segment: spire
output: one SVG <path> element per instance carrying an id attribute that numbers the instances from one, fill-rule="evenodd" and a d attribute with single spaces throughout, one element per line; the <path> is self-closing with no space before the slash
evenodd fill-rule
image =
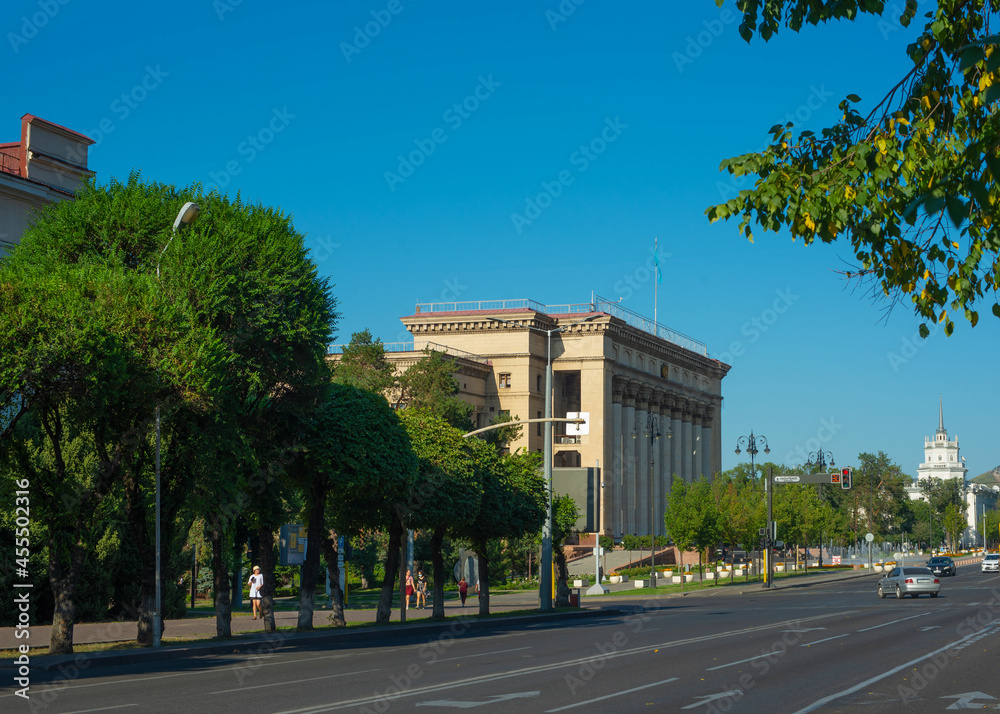
<path id="1" fill-rule="evenodd" d="M 943 398 L 939 393 L 939 425 L 938 429 L 942 431 L 944 430 L 943 419 Z"/>

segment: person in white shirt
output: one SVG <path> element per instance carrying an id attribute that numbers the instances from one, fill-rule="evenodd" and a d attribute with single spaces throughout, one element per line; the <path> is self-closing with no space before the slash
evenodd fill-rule
<path id="1" fill-rule="evenodd" d="M 261 604 L 261 589 L 263 586 L 263 575 L 261 574 L 259 566 L 254 566 L 253 573 L 250 577 L 248 582 L 249 586 L 249 597 L 251 601 L 253 610 L 253 619 L 256 620 L 259 614 L 262 620 Z"/>

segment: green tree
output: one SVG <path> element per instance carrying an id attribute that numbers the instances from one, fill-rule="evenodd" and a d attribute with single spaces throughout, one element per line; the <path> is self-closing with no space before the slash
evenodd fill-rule
<path id="1" fill-rule="evenodd" d="M 967 524 L 965 514 L 963 509 L 955 503 L 948 503 L 944 509 L 943 520 L 943 525 L 949 539 L 950 545 L 950 552 L 958 552 L 962 532 L 966 529 Z"/>
<path id="2" fill-rule="evenodd" d="M 540 473 L 540 454 L 523 452 L 507 455 L 499 454 L 494 446 L 480 439 L 474 439 L 471 443 L 479 480 L 483 488 L 483 495 L 477 515 L 461 529 L 460 535 L 470 541 L 478 556 L 480 587 L 479 607 L 481 615 L 489 614 L 489 595 L 490 569 L 489 546 L 491 542 L 535 532 L 541 527 L 546 515 L 546 493 L 544 480 Z"/>
<path id="3" fill-rule="evenodd" d="M 739 229 L 752 240 L 755 225 L 766 231 L 783 230 L 807 244 L 847 239 L 858 263 L 845 276 L 871 282 L 872 294 L 888 296 L 893 302 L 912 301 L 914 313 L 922 319 L 920 334 L 929 335 L 929 324 L 943 323 L 946 335 L 954 331 L 953 314 L 961 312 L 973 327 L 979 322 L 978 302 L 992 303 L 992 314 L 1000 317 L 995 291 L 1000 284 L 1000 226 L 993 224 L 993 207 L 1000 194 L 1000 158 L 996 150 L 999 127 L 995 114 L 1000 92 L 997 41 L 990 27 L 990 17 L 1000 9 L 997 0 L 943 0 L 928 14 L 921 36 L 905 49 L 913 66 L 904 76 L 887 79 L 885 95 L 862 107 L 862 99 L 850 93 L 840 104 L 842 120 L 817 134 L 811 131 L 795 132 L 792 123 L 772 127 L 770 145 L 763 151 L 724 160 L 720 168 L 737 177 L 757 176 L 754 185 L 727 202 L 706 209 L 709 220 L 739 218 Z M 744 17 L 739 32 L 749 42 L 755 33 L 767 41 L 782 25 L 794 31 L 834 19 L 853 19 L 861 14 L 882 15 L 895 5 L 865 0 L 742 0 L 737 4 Z M 907 27 L 917 11 L 917 0 L 908 0 L 898 22 Z"/>
<path id="4" fill-rule="evenodd" d="M 409 407 L 429 412 L 442 418 L 452 426 L 466 432 L 472 428 L 471 417 L 473 405 L 457 397 L 460 385 L 453 375 L 456 370 L 455 360 L 442 353 L 428 348 L 424 350 L 424 358 L 419 360 L 402 375 L 399 381 L 400 391 L 398 403 L 405 408 Z"/>
<path id="5" fill-rule="evenodd" d="M 570 591 L 568 584 L 569 575 L 567 562 L 564 550 L 566 540 L 570 534 L 574 532 L 577 521 L 580 515 L 580 511 L 575 501 L 569 495 L 555 495 L 553 499 L 553 518 L 552 547 L 556 569 L 556 606 L 569 606 Z"/>
<path id="6" fill-rule="evenodd" d="M 350 385 L 388 397 L 397 388 L 398 382 L 394 365 L 387 360 L 383 343 L 378 339 L 373 339 L 369 329 L 352 334 L 351 341 L 343 351 L 340 359 L 335 366 L 333 374 L 334 381 Z"/>
<path id="7" fill-rule="evenodd" d="M 429 412 L 410 407 L 399 413 L 419 463 L 418 473 L 408 504 L 410 527 L 428 529 L 431 533 L 430 550 L 433 572 L 433 605 L 432 618 L 444 619 L 444 585 L 446 578 L 442 546 L 446 535 L 460 533 L 478 514 L 483 491 L 472 456 L 472 446 L 459 430 L 449 425 L 444 419 Z"/>
<path id="8" fill-rule="evenodd" d="M 376 621 L 388 623 L 407 515 L 406 503 L 417 474 L 418 463 L 403 425 L 382 396 L 350 385 L 334 383 L 327 386 L 327 394 L 310 422 L 302 458 L 293 468 L 296 478 L 308 491 L 309 538 L 326 538 L 331 525 L 337 534 L 356 535 L 375 528 L 388 530 L 389 538 L 385 572 Z M 319 549 L 307 549 L 307 558 L 303 572 L 298 629 L 311 629 L 314 591 L 319 570 Z"/>
<path id="9" fill-rule="evenodd" d="M 713 545 L 717 542 L 719 532 L 717 526 L 720 516 L 714 500 L 711 495 L 711 484 L 703 478 L 689 484 L 681 479 L 675 481 L 668 497 L 664 517 L 666 530 L 678 548 L 680 555 L 680 565 L 683 569 L 683 558 L 685 550 L 696 548 L 699 553 L 699 566 L 702 560 L 703 550 Z"/>

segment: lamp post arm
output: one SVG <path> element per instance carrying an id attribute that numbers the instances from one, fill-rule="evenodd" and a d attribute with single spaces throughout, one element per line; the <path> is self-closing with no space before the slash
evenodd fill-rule
<path id="1" fill-rule="evenodd" d="M 585 419 L 577 418 L 534 418 L 530 419 L 503 422 L 485 427 L 463 434 L 463 437 L 467 437 L 508 426 L 537 423 L 544 423 L 561 422 L 579 424 L 587 423 Z"/>

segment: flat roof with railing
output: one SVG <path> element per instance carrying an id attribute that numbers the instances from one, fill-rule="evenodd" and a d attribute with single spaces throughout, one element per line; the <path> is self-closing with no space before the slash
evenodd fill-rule
<path id="1" fill-rule="evenodd" d="M 418 303 L 415 310 L 416 314 L 424 314 L 483 311 L 487 312 L 529 310 L 548 315 L 563 315 L 597 313 L 604 313 L 622 320 L 631 326 L 688 350 L 704 356 L 708 355 L 707 345 L 624 307 L 618 303 L 595 295 L 593 302 L 583 303 L 547 305 L 528 299 L 517 299 L 430 303 Z"/>
<path id="2" fill-rule="evenodd" d="M 481 356 L 434 342 L 423 340 L 416 340 L 408 342 L 401 342 L 381 343 L 386 353 L 417 352 L 428 349 L 486 364 L 490 364 L 490 360 Z M 328 346 L 328 354 L 341 354 L 348 345 L 344 344 L 334 344 Z"/>

